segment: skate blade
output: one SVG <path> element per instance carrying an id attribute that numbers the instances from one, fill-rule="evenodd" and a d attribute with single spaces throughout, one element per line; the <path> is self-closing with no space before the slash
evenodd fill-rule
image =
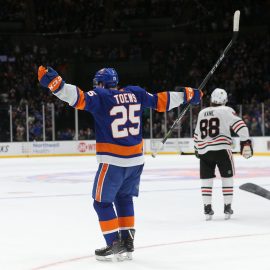
<path id="1" fill-rule="evenodd" d="M 125 257 L 126 260 L 132 260 L 133 258 L 133 256 L 132 252 L 126 252 Z"/>
<path id="2" fill-rule="evenodd" d="M 231 218 L 231 214 L 225 214 L 225 220 L 229 220 Z"/>
<path id="3" fill-rule="evenodd" d="M 127 260 L 132 260 L 133 258 L 132 252 L 124 252 L 120 254 L 116 254 L 114 257 L 116 261 L 121 262 Z"/>
<path id="4" fill-rule="evenodd" d="M 131 260 L 133 259 L 132 252 L 124 252 L 126 253 L 122 253 L 106 256 L 107 257 L 103 256 L 100 256 L 96 255 L 96 260 L 106 262 L 122 262 L 126 260 Z"/>
<path id="5" fill-rule="evenodd" d="M 207 221 L 208 221 L 212 220 L 212 216 L 214 215 L 205 215 L 206 222 Z"/>
<path id="6" fill-rule="evenodd" d="M 114 254 L 112 261 L 115 262 L 123 262 L 125 259 L 125 257 L 123 253 L 117 253 L 119 254 Z"/>
<path id="7" fill-rule="evenodd" d="M 113 255 L 105 256 L 101 256 L 95 255 L 96 260 L 106 262 L 111 262 L 113 260 L 114 256 Z"/>
<path id="8" fill-rule="evenodd" d="M 103 256 L 97 256 L 96 254 L 96 260 L 104 262 L 121 262 L 125 260 L 125 257 L 121 254 L 114 254 L 116 255 L 105 256 L 107 257 Z"/>

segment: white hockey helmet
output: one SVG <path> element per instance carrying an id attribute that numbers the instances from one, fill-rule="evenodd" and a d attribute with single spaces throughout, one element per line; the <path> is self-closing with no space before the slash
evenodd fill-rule
<path id="1" fill-rule="evenodd" d="M 224 89 L 218 88 L 217 88 L 212 92 L 211 97 L 211 103 L 220 105 L 224 105 L 228 102 L 228 98 L 227 93 Z"/>

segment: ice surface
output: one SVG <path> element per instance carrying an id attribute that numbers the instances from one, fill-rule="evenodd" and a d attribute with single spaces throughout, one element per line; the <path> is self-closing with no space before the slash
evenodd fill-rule
<path id="1" fill-rule="evenodd" d="M 206 222 L 204 219 L 198 170 L 198 160 L 193 156 L 159 156 L 155 159 L 147 155 L 140 190 L 140 197 L 135 200 L 136 224 L 136 232 L 134 260 L 120 263 L 107 263 L 97 262 L 94 257 L 94 249 L 104 246 L 104 241 L 100 231 L 96 215 L 92 207 L 91 188 L 97 165 L 95 157 L 32 158 L 24 159 L 0 159 L 0 270 L 35 270 L 39 269 L 58 270 L 102 270 L 127 269 L 131 270 L 158 269 L 206 270 L 251 269 L 270 270 L 270 201 L 238 189 L 239 184 L 253 182 L 270 189 L 270 157 L 256 157 L 246 160 L 239 156 L 235 157 L 237 175 L 235 179 L 235 196 L 233 206 L 235 213 L 230 221 L 224 221 L 221 182 L 218 178 L 214 183 L 213 208 L 215 212 L 213 220 Z"/>

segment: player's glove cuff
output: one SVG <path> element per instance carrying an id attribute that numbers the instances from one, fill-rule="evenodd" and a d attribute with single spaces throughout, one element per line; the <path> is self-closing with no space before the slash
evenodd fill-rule
<path id="1" fill-rule="evenodd" d="M 40 66 L 38 70 L 38 79 L 40 83 L 43 87 L 49 88 L 52 92 L 56 92 L 62 88 L 65 82 L 62 79 L 55 70 L 50 67 L 49 66 L 47 70 L 44 66 Z"/>

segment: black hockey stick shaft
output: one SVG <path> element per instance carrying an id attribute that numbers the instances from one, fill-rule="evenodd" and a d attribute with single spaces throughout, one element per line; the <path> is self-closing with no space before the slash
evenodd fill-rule
<path id="1" fill-rule="evenodd" d="M 202 90 L 209 80 L 214 73 L 217 68 L 220 64 L 224 58 L 226 54 L 232 46 L 236 38 L 233 38 L 229 43 L 215 64 L 204 79 L 203 81 L 198 88 L 200 90 Z M 189 103 L 183 106 L 183 110 L 181 112 L 179 116 L 174 122 L 170 129 L 163 139 L 162 142 L 164 144 L 180 121 L 191 106 Z M 233 34 L 235 35 L 236 34 L 237 36 L 237 33 Z"/>
<path id="2" fill-rule="evenodd" d="M 265 189 L 262 187 L 252 183 L 246 183 L 238 187 L 242 190 L 244 190 L 246 191 L 260 196 L 270 200 L 270 191 Z"/>
<path id="3" fill-rule="evenodd" d="M 218 59 L 212 68 L 206 76 L 198 88 L 200 90 L 202 90 L 211 77 L 214 73 L 222 61 L 229 50 L 235 42 L 237 38 L 239 29 L 240 11 L 236 11 L 234 14 L 233 31 L 233 36 L 232 38 Z M 182 119 L 187 111 L 188 111 L 191 105 L 189 103 L 184 105 L 182 110 L 178 118 L 175 120 L 170 129 L 164 137 L 161 142 L 163 146 L 167 140 L 171 135 L 173 131 Z M 153 157 L 155 157 L 159 149 L 157 148 L 152 154 Z"/>

